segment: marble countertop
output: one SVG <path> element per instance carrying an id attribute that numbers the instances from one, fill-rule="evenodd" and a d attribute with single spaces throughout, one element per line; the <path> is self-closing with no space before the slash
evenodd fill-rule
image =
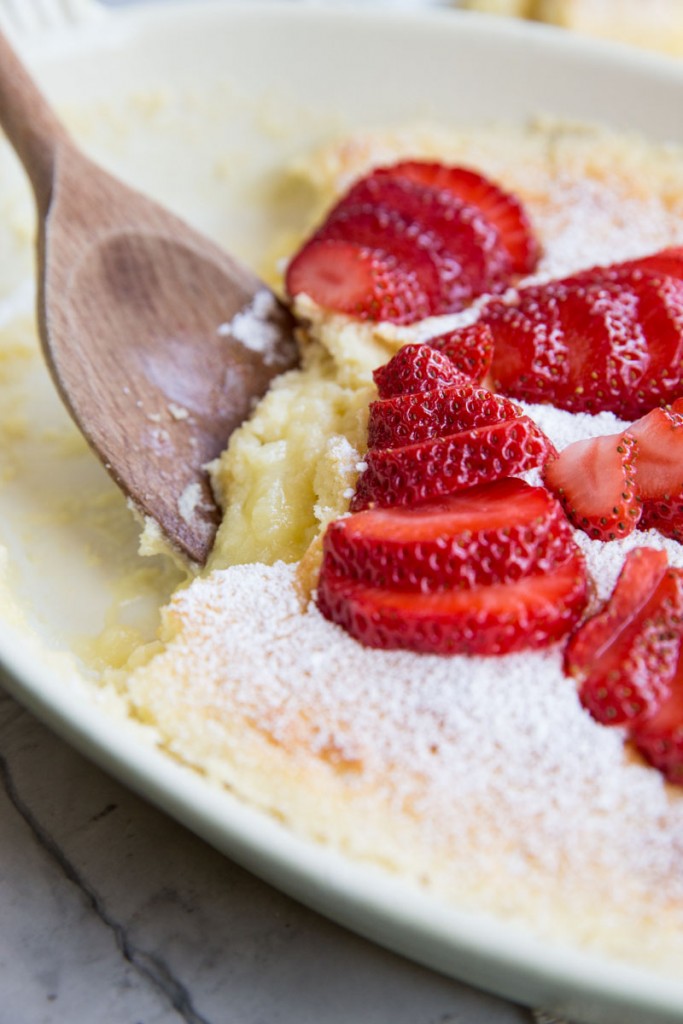
<path id="1" fill-rule="evenodd" d="M 342 929 L 261 882 L 99 770 L 65 744 L 0 688 L 0 833 L 2 840 L 0 879 L 0 1024 L 219 1024 L 542 1024 L 544 1017 L 423 969 Z"/>

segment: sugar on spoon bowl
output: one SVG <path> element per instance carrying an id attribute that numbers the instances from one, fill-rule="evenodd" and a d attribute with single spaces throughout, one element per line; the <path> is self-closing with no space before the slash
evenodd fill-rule
<path id="1" fill-rule="evenodd" d="M 211 241 L 153 201 L 114 178 L 79 151 L 6 38 L 0 32 L 0 123 L 26 171 L 34 192 L 38 217 L 37 260 L 38 326 L 44 353 L 58 390 L 83 435 L 139 513 L 154 520 L 171 546 L 189 561 L 203 566 L 211 549 L 220 517 L 205 468 L 220 452 L 275 376 L 297 363 L 291 315 L 261 280 Z"/>

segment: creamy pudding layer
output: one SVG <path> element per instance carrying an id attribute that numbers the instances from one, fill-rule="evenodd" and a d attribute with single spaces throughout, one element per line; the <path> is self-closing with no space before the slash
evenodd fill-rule
<path id="1" fill-rule="evenodd" d="M 310 599 L 315 580 L 317 540 L 327 521 L 346 512 L 363 456 L 368 401 L 374 396 L 371 372 L 404 343 L 474 319 L 477 310 L 404 328 L 356 323 L 301 300 L 296 308 L 302 322 L 303 367 L 279 380 L 213 468 L 226 513 L 209 572 L 177 593 L 164 614 L 163 648 L 130 674 L 125 685 L 132 715 L 155 728 L 160 744 L 177 758 L 225 782 L 241 797 L 271 812 L 298 832 L 416 881 L 457 906 L 489 911 L 523 923 L 534 932 L 625 958 L 677 977 L 683 957 L 683 796 L 625 746 L 620 730 L 601 727 L 580 707 L 574 683 L 563 675 L 559 648 L 498 658 L 445 658 L 367 650 L 320 616 Z M 534 281 L 557 277 L 593 264 L 628 259 L 683 240 L 683 156 L 679 150 L 586 129 L 545 123 L 523 132 L 508 128 L 455 134 L 429 129 L 352 140 L 302 161 L 292 171 L 316 188 L 313 223 L 336 194 L 368 167 L 408 155 L 475 167 L 518 195 L 528 210 L 545 252 Z M 627 551 L 640 544 L 666 548 L 672 565 L 683 566 L 683 547 L 648 531 L 608 545 L 577 535 L 596 585 L 595 602 L 609 594 Z M 619 430 L 619 420 L 607 413 L 592 417 L 535 406 L 527 409 L 560 449 L 574 439 Z"/>

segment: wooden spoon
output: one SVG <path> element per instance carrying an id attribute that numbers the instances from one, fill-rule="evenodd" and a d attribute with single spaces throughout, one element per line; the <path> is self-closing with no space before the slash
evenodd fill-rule
<path id="1" fill-rule="evenodd" d="M 57 387 L 82 433 L 137 510 L 156 521 L 171 545 L 196 564 L 205 564 L 214 539 L 219 515 L 204 466 L 223 450 L 232 431 L 245 419 L 274 376 L 295 364 L 297 357 L 290 314 L 263 283 L 214 244 L 173 215 L 96 166 L 77 149 L 7 41 L 0 32 L 0 123 L 31 180 L 38 210 L 38 321 L 44 351 Z"/>

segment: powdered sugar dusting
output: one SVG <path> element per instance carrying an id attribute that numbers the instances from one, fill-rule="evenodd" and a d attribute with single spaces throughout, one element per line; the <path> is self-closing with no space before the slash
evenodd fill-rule
<path id="1" fill-rule="evenodd" d="M 228 322 L 220 325 L 217 332 L 221 335 L 230 336 L 252 351 L 262 355 L 266 364 L 277 364 L 282 359 L 279 347 L 282 336 L 279 308 L 276 298 L 269 290 L 264 288 L 256 292 L 251 302 Z"/>
<path id="2" fill-rule="evenodd" d="M 169 749 L 192 764 L 211 770 L 298 828 L 431 883 L 459 903 L 518 917 L 542 932 L 553 932 L 679 976 L 683 957 L 683 791 L 670 787 L 627 746 L 622 730 L 601 727 L 581 707 L 574 682 L 563 674 L 561 646 L 497 658 L 440 657 L 368 650 L 324 619 L 312 602 L 302 608 L 295 567 L 280 564 L 235 566 L 196 580 L 173 599 L 169 620 L 174 625 L 167 649 L 131 677 L 128 690 L 135 705 L 156 727 Z M 642 163 L 622 161 L 614 139 L 601 151 L 597 135 L 567 139 L 550 131 L 525 195 L 518 153 L 512 184 L 529 208 L 545 254 L 532 282 L 562 276 L 592 265 L 635 257 L 683 241 L 683 200 L 657 174 L 661 159 L 645 152 Z M 608 544 L 575 533 L 595 585 L 595 603 L 609 595 L 628 551 L 642 543 L 667 550 L 671 564 L 683 566 L 682 546 L 649 530 Z M 626 426 L 610 412 L 591 417 L 535 405 L 524 407 L 559 449 L 580 438 L 619 432 Z M 363 330 L 395 347 L 474 320 L 483 301 L 464 313 L 407 327 L 364 325 Z M 359 456 L 336 437 L 325 456 L 339 467 L 339 493 L 349 497 L 349 473 Z M 281 789 L 268 761 L 274 750 L 286 750 L 289 765 L 308 766 L 301 779 Z M 259 791 L 248 781 L 257 770 L 255 754 L 241 755 L 252 732 L 265 739 L 264 784 Z M 250 346 L 262 344 L 250 321 L 226 324 Z M 325 343 L 325 313 L 317 309 L 312 331 Z M 332 497 L 319 512 L 322 521 L 334 503 Z M 348 317 L 341 324 L 347 333 L 355 328 Z M 525 477 L 539 483 L 537 470 Z"/>
<path id="3" fill-rule="evenodd" d="M 683 800 L 672 798 L 658 773 L 630 760 L 620 731 L 602 728 L 580 707 L 573 682 L 562 673 L 560 649 L 495 658 L 443 658 L 365 649 L 322 617 L 312 603 L 301 613 L 293 567 L 280 563 L 274 566 L 237 566 L 196 581 L 174 599 L 173 608 L 183 626 L 170 647 L 171 673 L 164 683 L 164 700 L 171 703 L 179 696 L 204 712 L 214 731 L 222 722 L 245 721 L 277 743 L 337 766 L 351 801 L 359 787 L 373 791 L 379 806 L 400 817 L 408 808 L 417 821 L 422 850 L 466 851 L 469 836 L 476 834 L 478 870 L 501 871 L 501 858 L 518 883 L 535 889 L 541 878 L 552 878 L 560 899 L 575 900 L 586 879 L 600 878 L 605 904 L 624 900 L 624 884 L 654 912 L 678 902 L 679 922 L 683 924 Z M 190 758 L 200 740 L 185 714 L 178 723 L 173 747 Z"/>

